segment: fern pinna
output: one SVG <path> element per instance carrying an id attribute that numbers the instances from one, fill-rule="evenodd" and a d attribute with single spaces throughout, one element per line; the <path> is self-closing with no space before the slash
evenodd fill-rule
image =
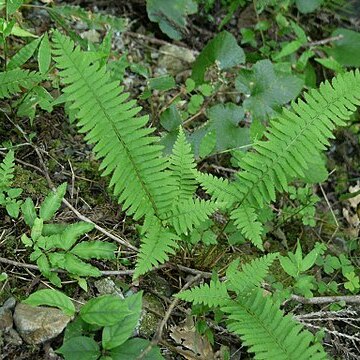
<path id="1" fill-rule="evenodd" d="M 70 38 L 55 31 L 53 36 L 55 61 L 64 86 L 63 91 L 70 110 L 75 111 L 80 132 L 87 133 L 85 139 L 90 143 L 95 144 L 94 149 L 97 158 L 102 160 L 101 167 L 104 176 L 112 174 L 110 184 L 114 188 L 114 193 L 125 210 L 137 220 L 144 218 L 143 239 L 138 260 L 135 276 L 143 274 L 158 264 L 167 261 L 169 253 L 174 253 L 176 241 L 181 233 L 186 233 L 215 210 L 214 204 L 209 201 L 200 201 L 192 198 L 197 185 L 193 172 L 195 167 L 193 157 L 182 130 L 174 147 L 173 156 L 169 159 L 162 155 L 163 147 L 158 144 L 158 137 L 152 135 L 154 129 L 146 127 L 148 116 L 137 116 L 140 110 L 135 101 L 126 101 L 128 96 L 116 81 L 112 81 L 109 73 L 97 62 L 97 58 L 75 46 Z"/>
<path id="2" fill-rule="evenodd" d="M 241 169 L 235 176 L 235 181 L 227 183 L 208 174 L 199 174 L 198 179 L 206 191 L 215 199 L 232 204 L 231 217 L 236 225 L 246 238 L 250 239 L 258 248 L 262 249 L 261 235 L 264 228 L 258 219 L 258 210 L 276 199 L 276 191 L 282 192 L 287 190 L 289 182 L 298 177 L 302 178 L 311 160 L 329 145 L 328 139 L 333 138 L 332 131 L 338 126 L 343 126 L 356 109 L 356 105 L 360 105 L 360 72 L 356 71 L 338 75 L 332 81 L 323 83 L 318 90 L 312 90 L 304 94 L 304 101 L 300 100 L 291 104 L 292 110 L 284 108 L 281 114 L 276 118 L 272 120 L 265 136 L 267 140 L 259 141 L 254 145 L 253 150 L 242 157 L 238 164 Z"/>
<path id="3" fill-rule="evenodd" d="M 237 269 L 240 261 L 236 260 L 227 268 L 226 281 L 212 280 L 209 285 L 204 284 L 178 294 L 177 297 L 186 301 L 211 307 L 219 307 L 228 317 L 228 329 L 242 338 L 244 345 L 249 347 L 249 351 L 255 353 L 255 359 L 278 360 L 315 360 L 326 359 L 326 354 L 319 343 L 314 341 L 314 336 L 289 316 L 285 316 L 272 299 L 270 295 L 265 295 L 260 287 L 261 283 L 266 275 L 270 266 L 276 258 L 278 254 L 270 254 L 242 266 L 241 272 Z"/>

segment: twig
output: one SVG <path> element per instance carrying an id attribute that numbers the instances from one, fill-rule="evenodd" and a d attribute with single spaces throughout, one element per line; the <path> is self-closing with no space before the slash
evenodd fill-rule
<path id="1" fill-rule="evenodd" d="M 335 41 L 340 40 L 344 37 L 341 34 L 336 36 L 327 38 L 321 40 L 310 42 L 305 45 L 308 47 L 312 47 L 324 45 Z"/>
<path id="2" fill-rule="evenodd" d="M 18 262 L 16 261 L 1 257 L 0 258 L 0 263 L 2 263 L 19 267 L 35 270 L 40 271 L 39 267 L 36 265 Z M 121 270 L 117 271 L 101 271 L 101 275 L 105 276 L 116 275 L 131 275 L 133 274 L 135 270 Z M 52 269 L 53 272 L 64 273 L 66 273 L 66 271 L 62 270 L 61 269 L 57 270 Z"/>
<path id="3" fill-rule="evenodd" d="M 348 304 L 360 304 L 360 295 L 340 296 L 329 296 L 319 297 L 307 298 L 300 296 L 296 295 L 292 295 L 290 299 L 299 302 L 303 304 L 308 304 L 317 305 L 334 303 L 338 302 L 343 301 Z"/>
<path id="4" fill-rule="evenodd" d="M 178 304 L 181 300 L 177 298 L 175 298 L 170 305 L 164 316 L 157 329 L 157 330 L 150 343 L 144 350 L 137 358 L 136 360 L 140 360 L 144 359 L 146 355 L 150 352 L 152 348 L 162 341 L 162 335 L 164 328 L 174 309 Z M 193 284 L 200 280 L 203 276 L 202 274 L 198 274 L 192 279 L 188 282 L 182 287 L 181 291 L 183 291 L 187 289 Z"/>

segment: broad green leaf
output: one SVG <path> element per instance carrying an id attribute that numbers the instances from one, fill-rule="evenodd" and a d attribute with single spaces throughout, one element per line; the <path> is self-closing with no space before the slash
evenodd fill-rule
<path id="1" fill-rule="evenodd" d="M 108 350 L 112 349 L 121 345 L 130 337 L 131 337 L 138 322 L 141 314 L 142 304 L 142 292 L 140 292 L 124 299 L 124 301 L 127 305 L 130 313 L 117 323 L 111 326 L 105 326 L 102 333 L 102 344 L 103 348 Z"/>
<path id="2" fill-rule="evenodd" d="M 304 14 L 312 12 L 321 6 L 324 1 L 325 0 L 296 0 L 296 5 L 299 11 Z"/>
<path id="3" fill-rule="evenodd" d="M 21 237 L 21 239 L 22 243 L 26 246 L 24 247 L 32 247 L 33 245 L 33 241 L 25 234 L 24 233 Z"/>
<path id="4" fill-rule="evenodd" d="M 333 58 L 331 57 L 329 58 L 315 58 L 314 60 L 321 64 L 323 66 L 338 73 L 344 73 L 345 71 L 341 64 Z"/>
<path id="5" fill-rule="evenodd" d="M 90 324 L 95 324 L 101 326 L 108 326 L 113 325 L 124 319 L 130 312 L 128 304 L 117 295 L 104 295 L 96 298 L 91 299 L 81 308 L 80 313 L 81 318 L 86 322 Z"/>
<path id="6" fill-rule="evenodd" d="M 260 60 L 253 66 L 251 70 L 242 70 L 236 79 L 236 87 L 239 92 L 244 93 L 247 97 L 243 104 L 245 110 L 250 111 L 254 118 L 265 120 L 269 115 L 273 115 L 276 110 L 296 97 L 302 89 L 303 81 L 296 76 L 280 70 L 280 64 L 276 67 L 268 60 Z"/>
<path id="7" fill-rule="evenodd" d="M 216 132 L 213 130 L 211 130 L 203 137 L 200 143 L 199 150 L 199 155 L 202 159 L 203 158 L 207 156 L 213 152 L 216 146 Z"/>
<path id="8" fill-rule="evenodd" d="M 135 338 L 127 341 L 122 345 L 111 350 L 110 354 L 113 360 L 135 359 L 140 356 L 142 352 L 146 349 L 150 342 L 151 341 L 139 338 Z M 153 347 L 151 351 L 145 355 L 142 359 L 145 360 L 162 360 L 164 359 L 160 352 L 160 349 L 157 347 Z"/>
<path id="9" fill-rule="evenodd" d="M 306 183 L 311 184 L 315 184 L 324 182 L 328 177 L 328 172 L 326 166 L 326 161 L 322 158 L 321 153 L 317 155 L 312 157 L 310 162 L 308 162 L 308 168 L 304 170 L 305 177 L 303 179 Z"/>
<path id="10" fill-rule="evenodd" d="M 11 34 L 18 37 L 32 37 L 37 38 L 38 36 L 34 34 L 33 34 L 26 30 L 21 28 L 19 25 L 15 24 L 14 25 L 11 30 Z"/>
<path id="11" fill-rule="evenodd" d="M 76 275 L 83 276 L 91 276 L 96 277 L 101 276 L 101 274 L 100 270 L 93 266 L 82 261 L 78 258 L 72 254 L 68 253 L 64 256 L 65 263 L 61 265 L 61 267 L 71 273 Z"/>
<path id="12" fill-rule="evenodd" d="M 38 46 L 40 42 L 41 38 L 39 38 L 32 41 L 28 44 L 20 49 L 10 60 L 7 66 L 7 69 L 10 70 L 20 67 L 28 61 L 34 53 Z"/>
<path id="13" fill-rule="evenodd" d="M 244 121 L 244 111 L 242 107 L 232 103 L 226 103 L 224 104 L 218 104 L 211 107 L 207 110 L 207 114 L 209 121 L 206 125 L 195 131 L 191 134 L 189 139 L 193 146 L 195 155 L 198 156 L 202 140 L 209 132 L 214 132 L 216 135 L 216 152 L 220 152 L 229 149 L 234 149 L 246 145 L 250 143 L 249 134 L 249 128 L 244 126 L 243 119 Z"/>
<path id="14" fill-rule="evenodd" d="M 42 233 L 43 223 L 43 219 L 39 218 L 36 218 L 35 217 L 33 226 L 31 230 L 31 237 L 33 241 L 35 241 L 40 237 Z"/>
<path id="15" fill-rule="evenodd" d="M 298 274 L 298 270 L 294 263 L 287 257 L 281 256 L 280 255 L 279 260 L 281 265 L 284 271 L 289 275 L 295 278 Z"/>
<path id="16" fill-rule="evenodd" d="M 39 69 L 42 74 L 46 73 L 48 70 L 50 66 L 51 60 L 51 46 L 48 38 L 48 34 L 46 33 L 45 33 L 40 44 L 38 54 L 38 59 Z"/>
<path id="17" fill-rule="evenodd" d="M 7 212 L 9 215 L 11 217 L 15 219 L 18 217 L 20 209 L 20 204 L 18 202 L 12 201 L 10 202 L 8 202 L 5 207 L 6 207 Z"/>
<path id="18" fill-rule="evenodd" d="M 161 30 L 171 38 L 176 40 L 180 40 L 186 31 L 186 17 L 187 15 L 196 13 L 197 9 L 196 1 L 192 0 L 146 0 L 147 9 L 147 13 L 149 18 L 152 22 L 158 22 Z"/>
<path id="19" fill-rule="evenodd" d="M 345 66 L 349 66 L 360 67 L 360 33 L 352 30 L 341 28 L 337 28 L 330 36 L 335 37 L 341 35 L 342 39 L 334 41 L 333 47 L 326 51 L 337 61 L 337 62 Z"/>
<path id="20" fill-rule="evenodd" d="M 160 116 L 160 122 L 163 127 L 168 131 L 172 131 L 177 130 L 180 125 L 182 121 L 181 117 L 176 107 L 177 106 L 173 104 L 163 112 Z"/>
<path id="21" fill-rule="evenodd" d="M 101 355 L 100 351 L 99 346 L 96 341 L 91 338 L 83 336 L 79 336 L 77 337 L 71 338 L 65 342 L 60 348 L 55 351 L 63 356 L 65 360 L 97 360 Z"/>
<path id="22" fill-rule="evenodd" d="M 19 188 L 12 188 L 7 191 L 8 197 L 15 199 L 16 198 L 23 192 L 23 189 Z"/>
<path id="23" fill-rule="evenodd" d="M 167 75 L 149 79 L 148 81 L 148 85 L 152 90 L 165 91 L 169 90 L 174 88 L 176 84 L 174 79 L 173 76 Z"/>
<path id="24" fill-rule="evenodd" d="M 6 11 L 8 16 L 11 15 L 16 12 L 17 9 L 23 4 L 24 0 L 6 0 Z"/>
<path id="25" fill-rule="evenodd" d="M 81 236 L 88 232 L 89 232 L 94 228 L 94 224 L 86 222 L 78 222 L 67 226 L 64 230 L 61 235 L 62 244 L 61 248 L 65 250 L 69 250 Z"/>
<path id="26" fill-rule="evenodd" d="M 40 208 L 40 217 L 45 221 L 47 221 L 51 219 L 55 213 L 60 207 L 62 200 L 64 197 L 66 190 L 67 187 L 67 183 L 63 183 L 54 191 L 49 193 L 43 202 Z"/>
<path id="27" fill-rule="evenodd" d="M 208 43 L 197 58 L 192 69 L 192 79 L 198 84 L 204 83 L 204 78 L 207 68 L 216 63 L 220 70 L 225 70 L 245 62 L 245 55 L 243 49 L 238 45 L 234 36 L 227 31 L 223 31 L 217 35 L 211 40 Z"/>
<path id="28" fill-rule="evenodd" d="M 1 272 L 3 273 L 0 273 L 0 282 L 2 282 L 6 280 L 7 280 L 8 276 L 5 272 Z"/>
<path id="29" fill-rule="evenodd" d="M 273 55 L 273 60 L 275 60 L 275 61 L 280 59 L 291 54 L 295 53 L 303 44 L 300 40 L 294 40 L 284 45 L 279 53 L 274 56 Z"/>
<path id="30" fill-rule="evenodd" d="M 107 242 L 99 241 L 83 241 L 75 246 L 70 252 L 83 259 L 93 259 L 91 258 L 100 259 L 115 259 L 115 252 L 117 248 L 115 244 Z"/>
<path id="31" fill-rule="evenodd" d="M 22 302 L 34 306 L 45 305 L 60 308 L 66 315 L 73 316 L 75 313 L 75 307 L 71 300 L 68 296 L 57 290 L 49 289 L 42 289 L 44 290 L 39 290 L 32 294 L 25 300 Z"/>

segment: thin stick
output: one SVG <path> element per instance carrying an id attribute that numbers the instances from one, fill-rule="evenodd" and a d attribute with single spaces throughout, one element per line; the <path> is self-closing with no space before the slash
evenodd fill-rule
<path id="1" fill-rule="evenodd" d="M 329 296 L 319 297 L 307 298 L 300 296 L 296 295 L 292 295 L 290 299 L 299 302 L 303 304 L 310 304 L 314 305 L 329 304 L 338 302 L 343 301 L 348 304 L 360 304 L 360 295 L 340 296 Z"/>

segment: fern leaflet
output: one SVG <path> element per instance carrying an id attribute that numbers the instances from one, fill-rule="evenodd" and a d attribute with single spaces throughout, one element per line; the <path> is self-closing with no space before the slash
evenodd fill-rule
<path id="1" fill-rule="evenodd" d="M 183 291 L 175 296 L 181 299 L 190 302 L 194 304 L 202 304 L 211 307 L 216 307 L 228 305 L 230 298 L 227 292 L 227 287 L 225 283 L 218 280 L 211 280 L 209 285 L 205 283 L 193 288 L 189 290 Z"/>
<path id="2" fill-rule="evenodd" d="M 11 97 L 14 93 L 20 92 L 21 88 L 29 89 L 42 80 L 42 76 L 35 72 L 31 72 L 27 70 L 17 69 L 4 72 L 0 72 L 0 99 L 7 98 Z"/>
<path id="3" fill-rule="evenodd" d="M 260 286 L 266 276 L 268 272 L 269 268 L 278 255 L 277 253 L 272 253 L 267 255 L 260 258 L 255 259 L 248 263 L 242 265 L 241 271 L 237 270 L 239 263 L 238 259 L 232 262 L 227 269 L 226 276 L 228 284 L 228 289 L 236 292 L 238 295 L 245 294 L 255 288 Z"/>
<path id="4" fill-rule="evenodd" d="M 14 153 L 11 149 L 5 157 L 3 161 L 0 165 L 0 192 L 3 192 L 9 190 L 11 186 L 14 175 L 15 164 L 14 159 Z"/>

